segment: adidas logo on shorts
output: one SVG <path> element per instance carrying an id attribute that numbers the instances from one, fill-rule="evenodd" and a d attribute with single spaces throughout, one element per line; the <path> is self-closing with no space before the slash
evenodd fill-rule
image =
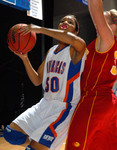
<path id="1" fill-rule="evenodd" d="M 51 142 L 53 141 L 54 137 L 50 136 L 45 134 L 43 137 L 43 139 Z"/>

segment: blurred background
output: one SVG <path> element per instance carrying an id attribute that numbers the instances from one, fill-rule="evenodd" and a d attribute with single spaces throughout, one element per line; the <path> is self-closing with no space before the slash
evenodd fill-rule
<path id="1" fill-rule="evenodd" d="M 93 40 L 96 36 L 95 30 L 90 17 L 87 6 L 86 6 L 79 2 L 75 0 L 42 0 L 43 4 L 43 20 L 36 19 L 28 16 L 26 11 L 22 11 L 2 4 L 0 4 L 0 125 L 5 125 L 9 124 L 12 120 L 25 110 L 38 102 L 43 96 L 43 91 L 41 86 L 35 87 L 28 78 L 23 64 L 21 60 L 16 56 L 8 49 L 7 40 L 7 35 L 10 28 L 14 25 L 20 23 L 24 23 L 28 24 L 32 23 L 38 25 L 50 28 L 57 28 L 60 19 L 64 16 L 68 14 L 72 14 L 76 16 L 80 24 L 80 36 L 86 41 L 87 45 Z M 48 50 L 52 45 L 58 42 L 49 37 L 42 35 L 37 35 L 37 41 L 35 46 L 32 51 L 29 52 L 29 58 L 34 68 L 37 70 L 39 66 L 42 62 Z M 108 10 L 112 8 L 117 9 L 117 0 L 104 0 L 104 10 Z"/>

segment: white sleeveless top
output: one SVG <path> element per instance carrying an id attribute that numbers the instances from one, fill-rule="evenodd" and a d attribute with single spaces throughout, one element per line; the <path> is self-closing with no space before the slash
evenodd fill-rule
<path id="1" fill-rule="evenodd" d="M 84 69 L 85 55 L 83 57 L 76 65 L 73 64 L 70 55 L 70 45 L 65 47 L 58 52 L 55 51 L 58 45 L 54 45 L 50 50 L 46 58 L 44 70 L 43 82 L 42 84 L 44 91 L 44 98 L 49 101 L 56 100 L 58 101 L 70 103 L 77 104 L 80 98 L 81 91 L 80 90 L 80 85 L 81 73 L 82 73 Z"/>

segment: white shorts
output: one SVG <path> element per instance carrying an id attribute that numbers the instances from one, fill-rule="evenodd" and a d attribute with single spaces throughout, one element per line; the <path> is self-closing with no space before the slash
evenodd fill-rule
<path id="1" fill-rule="evenodd" d="M 49 101 L 42 98 L 40 102 L 28 109 L 14 120 L 13 122 L 23 129 L 28 136 L 35 141 L 48 147 L 52 150 L 59 150 L 65 139 L 68 131 L 70 121 L 73 113 L 75 109 L 76 105 L 72 105 L 70 104 L 66 105 L 66 103 L 55 100 Z"/>

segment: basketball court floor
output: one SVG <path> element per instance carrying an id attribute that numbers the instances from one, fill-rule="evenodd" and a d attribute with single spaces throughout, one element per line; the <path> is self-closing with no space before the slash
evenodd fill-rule
<path id="1" fill-rule="evenodd" d="M 26 149 L 20 146 L 13 146 L 5 141 L 4 138 L 0 138 L 0 150 L 24 150 Z"/>
<path id="2" fill-rule="evenodd" d="M 3 137 L 0 137 L 0 150 L 25 150 L 25 148 L 20 146 L 14 146 L 6 142 Z M 60 150 L 64 150 L 65 144 L 63 144 Z"/>

